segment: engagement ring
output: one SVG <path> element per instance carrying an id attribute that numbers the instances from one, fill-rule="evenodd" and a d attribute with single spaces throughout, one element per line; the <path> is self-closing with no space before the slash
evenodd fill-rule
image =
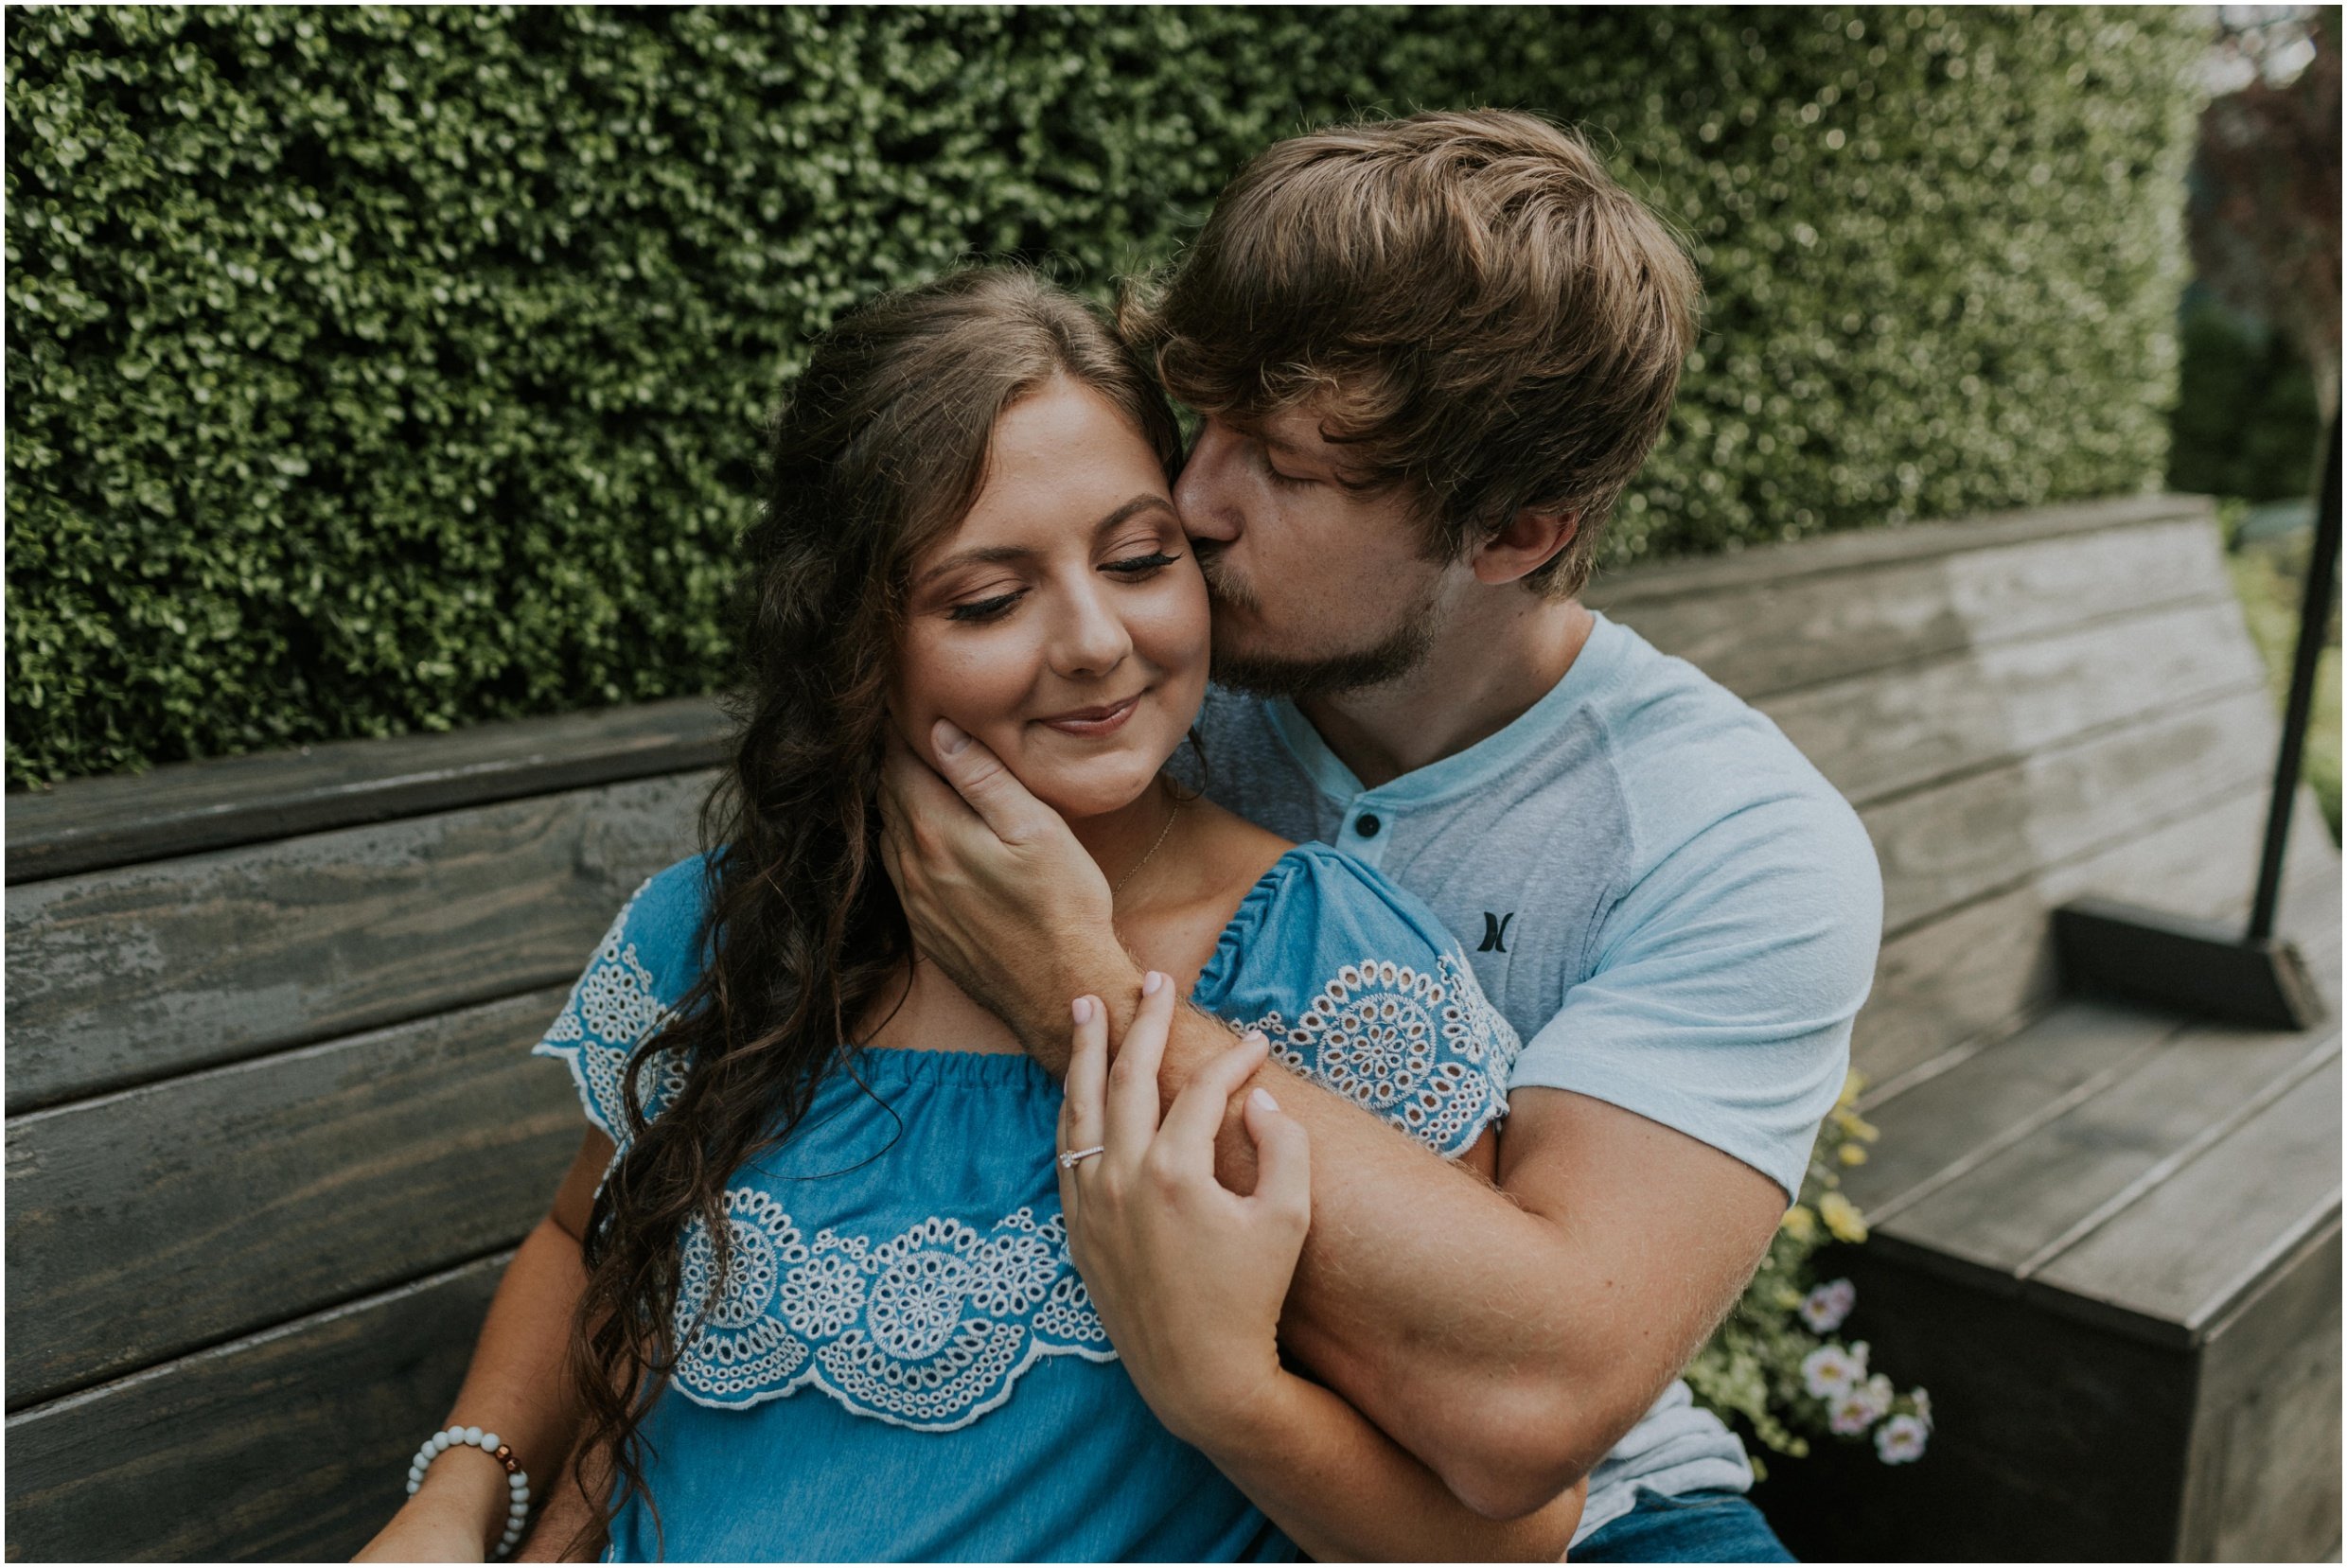
<path id="1" fill-rule="evenodd" d="M 1064 1152 L 1057 1156 L 1061 1169 L 1072 1169 L 1084 1159 L 1104 1153 L 1104 1146 L 1096 1145 L 1085 1149 Z"/>

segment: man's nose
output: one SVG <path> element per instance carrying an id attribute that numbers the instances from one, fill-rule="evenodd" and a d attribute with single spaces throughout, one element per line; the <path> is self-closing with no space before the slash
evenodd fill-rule
<path id="1" fill-rule="evenodd" d="M 1244 438 L 1210 414 L 1204 420 L 1174 486 L 1174 499 L 1184 530 L 1191 538 L 1226 542 L 1237 539 L 1241 532 L 1241 513 L 1234 481 Z"/>

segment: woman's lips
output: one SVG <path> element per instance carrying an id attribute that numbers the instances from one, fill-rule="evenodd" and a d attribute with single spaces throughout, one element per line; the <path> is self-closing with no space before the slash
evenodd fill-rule
<path id="1" fill-rule="evenodd" d="M 1141 693 L 1117 704 L 1078 710 L 1036 721 L 1060 732 L 1083 738 L 1098 738 L 1112 734 L 1122 728 L 1136 711 Z"/>

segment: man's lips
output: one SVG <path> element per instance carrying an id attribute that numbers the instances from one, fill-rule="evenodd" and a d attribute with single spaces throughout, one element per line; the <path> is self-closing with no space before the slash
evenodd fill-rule
<path id="1" fill-rule="evenodd" d="M 1068 734 L 1087 738 L 1099 737 L 1113 733 L 1123 726 L 1137 709 L 1141 694 L 1136 695 L 1114 704 L 1074 710 L 1034 721 Z"/>

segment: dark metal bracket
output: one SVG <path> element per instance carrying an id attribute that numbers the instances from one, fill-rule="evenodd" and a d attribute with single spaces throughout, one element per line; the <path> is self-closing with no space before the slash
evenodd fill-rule
<path id="1" fill-rule="evenodd" d="M 2055 911 L 2054 931 L 2062 970 L 2074 986 L 2104 990 L 2228 1021 L 2278 1030 L 2303 1030 L 2324 1015 L 2324 1004 L 2296 946 L 2272 935 L 2291 817 L 2302 769 L 2304 738 L 2340 549 L 2340 421 L 2335 414 L 2324 469 L 2317 527 L 2305 584 L 2299 636 L 2249 928 L 2238 936 L 2226 926 L 2099 899 L 2079 899 Z"/>

